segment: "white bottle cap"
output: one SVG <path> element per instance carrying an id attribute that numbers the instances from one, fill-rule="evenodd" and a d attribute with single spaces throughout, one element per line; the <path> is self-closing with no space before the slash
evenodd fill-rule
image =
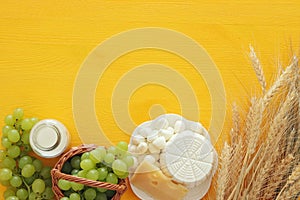
<path id="1" fill-rule="evenodd" d="M 50 158 L 56 157 L 62 154 L 66 149 L 69 144 L 70 138 L 69 132 L 68 131 L 64 125 L 60 122 L 56 120 L 52 119 L 47 119 L 39 121 L 36 125 L 35 123 L 34 127 L 31 129 L 30 136 L 30 144 L 33 151 L 41 157 Z"/>

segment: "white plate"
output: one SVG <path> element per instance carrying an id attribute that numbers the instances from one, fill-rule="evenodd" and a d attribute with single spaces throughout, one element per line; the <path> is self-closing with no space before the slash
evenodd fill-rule
<path id="1" fill-rule="evenodd" d="M 133 132 L 130 140 L 130 144 L 132 144 L 132 137 L 138 135 L 141 128 L 145 128 L 149 127 L 154 130 L 155 123 L 162 118 L 166 118 L 169 123 L 169 126 L 174 126 L 175 122 L 178 120 L 182 120 L 186 126 L 185 130 L 192 130 L 193 132 L 197 132 L 204 136 L 204 137 L 210 141 L 210 137 L 206 129 L 198 122 L 196 122 L 188 120 L 181 116 L 176 114 L 164 114 L 151 121 L 147 121 L 139 125 Z M 210 187 L 212 178 L 216 170 L 218 161 L 218 157 L 216 151 L 215 152 L 215 167 L 211 176 L 209 177 L 201 184 L 192 188 L 188 188 L 189 191 L 186 195 L 183 200 L 197 200 L 203 198 L 208 191 Z M 145 200 L 154 200 L 153 198 L 141 190 L 135 187 L 130 181 L 132 174 L 130 174 L 129 179 L 130 185 L 133 191 L 140 199 Z"/>

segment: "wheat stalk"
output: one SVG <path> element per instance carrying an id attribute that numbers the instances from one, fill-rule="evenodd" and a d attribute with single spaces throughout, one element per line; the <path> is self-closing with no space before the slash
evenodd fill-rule
<path id="1" fill-rule="evenodd" d="M 289 177 L 286 183 L 279 193 L 276 199 L 276 200 L 283 199 L 287 199 L 292 197 L 296 193 L 300 191 L 300 164 L 298 164 L 295 168 L 291 175 Z"/>
<path id="2" fill-rule="evenodd" d="M 264 92 L 261 98 L 257 97 L 251 99 L 251 104 L 245 118 L 244 119 L 239 116 L 237 106 L 233 103 L 233 126 L 230 132 L 231 140 L 231 145 L 225 144 L 222 152 L 221 167 L 217 182 L 217 200 L 258 199 L 278 199 L 297 198 L 300 190 L 300 176 L 299 172 L 300 152 L 300 97 L 300 77 L 297 57 L 293 57 L 291 63 L 279 76 L 267 91 L 263 71 L 259 60 L 253 48 L 250 45 L 250 56 L 252 64 L 262 88 Z"/>
<path id="3" fill-rule="evenodd" d="M 273 170 L 270 175 L 270 179 L 268 181 L 268 185 L 263 192 L 263 194 L 262 198 L 265 199 L 272 199 L 276 198 L 277 193 L 276 191 L 279 187 L 280 189 L 281 184 L 286 182 L 287 177 L 284 176 L 288 173 L 289 168 L 289 164 L 293 161 L 294 158 L 291 154 L 289 155 L 278 164 L 280 165 L 275 166 L 274 172 Z"/>
<path id="4" fill-rule="evenodd" d="M 262 120 L 262 111 L 263 111 L 260 103 L 261 99 L 252 98 L 251 100 L 251 104 L 247 117 L 246 122 L 246 126 L 245 130 L 246 138 L 248 145 L 245 157 L 243 163 L 240 176 L 239 175 L 238 180 L 235 188 L 234 193 L 232 192 L 229 197 L 229 199 L 233 198 L 234 200 L 238 199 L 240 195 L 241 189 L 243 186 L 244 180 L 247 174 L 247 164 L 248 166 L 250 156 L 254 153 L 256 148 L 258 139 L 260 134 L 260 128 Z"/>
<path id="5" fill-rule="evenodd" d="M 261 191 L 265 183 L 269 176 L 269 173 L 279 157 L 280 157 L 280 142 L 284 136 L 286 132 L 287 116 L 288 108 L 291 104 L 293 98 L 293 94 L 290 94 L 289 96 L 279 109 L 270 126 L 268 130 L 268 134 L 266 140 L 264 144 L 264 151 L 261 157 L 259 157 L 260 161 L 256 167 L 260 170 L 255 170 L 252 176 L 255 177 L 253 181 L 255 183 L 250 192 L 250 197 L 256 199 L 261 195 Z"/>

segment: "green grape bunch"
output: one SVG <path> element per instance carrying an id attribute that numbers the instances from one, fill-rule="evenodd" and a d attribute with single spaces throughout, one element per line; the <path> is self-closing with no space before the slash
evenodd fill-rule
<path id="1" fill-rule="evenodd" d="M 51 172 L 51 167 L 43 166 L 43 163 L 38 159 L 32 156 L 29 140 L 30 132 L 32 128 L 39 120 L 37 117 L 28 118 L 24 118 L 24 111 L 20 108 L 16 108 L 13 113 L 6 116 L 4 120 L 5 124 L 2 129 L 1 145 L 0 152 L 0 183 L 7 188 L 3 194 L 4 200 L 50 200 L 54 199 L 54 194 L 52 190 L 52 184 L 50 170 Z"/>
<path id="2" fill-rule="evenodd" d="M 129 154 L 128 149 L 128 143 L 120 141 L 116 146 L 112 146 L 108 148 L 100 146 L 89 152 L 86 152 L 80 155 L 76 155 L 71 158 L 65 162 L 63 166 L 61 171 L 64 173 L 79 177 L 84 178 L 95 181 L 107 182 L 113 184 L 118 184 L 121 179 L 126 179 L 129 173 L 128 170 L 134 163 L 133 157 Z M 79 183 L 72 182 L 62 179 L 58 180 L 58 186 L 65 196 L 59 200 L 109 200 L 115 195 L 115 191 L 104 188 L 94 188 L 83 185 Z"/>

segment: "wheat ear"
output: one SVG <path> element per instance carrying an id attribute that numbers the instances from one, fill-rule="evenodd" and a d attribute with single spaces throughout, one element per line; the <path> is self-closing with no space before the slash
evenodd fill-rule
<path id="1" fill-rule="evenodd" d="M 220 170 L 218 174 L 218 181 L 217 196 L 216 200 L 221 200 L 225 199 L 226 189 L 227 185 L 228 187 L 229 177 L 229 173 L 228 173 L 230 165 L 230 160 L 231 154 L 230 156 L 231 149 L 229 145 L 225 142 L 221 155 L 221 159 L 222 163 Z"/>
<path id="2" fill-rule="evenodd" d="M 253 47 L 250 45 L 249 44 L 250 52 L 249 57 L 250 57 L 252 64 L 253 67 L 260 84 L 262 88 L 263 93 L 265 93 L 266 89 L 266 82 L 263 70 L 260 62 L 255 52 Z"/>
<path id="3" fill-rule="evenodd" d="M 278 94 L 281 89 L 281 88 L 286 87 L 286 82 L 287 84 L 289 80 L 292 75 L 294 75 L 293 73 L 295 72 L 298 65 L 298 60 L 295 56 L 292 60 L 292 62 L 279 77 L 272 86 L 266 93 L 263 98 L 263 107 L 267 107 L 265 106 L 268 105 L 275 95 Z"/>

